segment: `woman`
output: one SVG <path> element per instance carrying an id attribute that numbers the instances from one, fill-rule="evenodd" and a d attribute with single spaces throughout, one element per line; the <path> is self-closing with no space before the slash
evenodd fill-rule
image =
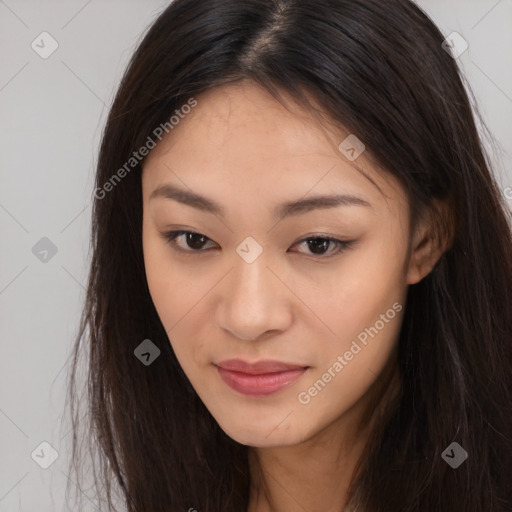
<path id="1" fill-rule="evenodd" d="M 130 61 L 110 112 L 99 155 L 93 217 L 93 254 L 86 306 L 75 348 L 70 390 L 74 431 L 73 463 L 80 470 L 79 428 L 85 425 L 98 458 L 93 476 L 102 480 L 110 511 L 114 505 L 113 483 L 128 511 L 266 512 L 271 511 L 457 511 L 512 511 L 509 477 L 512 467 L 511 420 L 512 246 L 510 217 L 485 157 L 456 61 L 443 47 L 444 36 L 415 4 L 407 0 L 212 0 L 175 0 L 154 22 Z M 79 413 L 76 376 L 80 349 L 89 350 L 87 423 Z"/>

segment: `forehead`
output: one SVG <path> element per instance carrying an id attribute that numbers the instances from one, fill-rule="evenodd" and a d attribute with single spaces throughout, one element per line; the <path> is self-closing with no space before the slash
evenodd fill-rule
<path id="1" fill-rule="evenodd" d="M 376 168 L 363 152 L 353 163 L 346 159 L 337 147 L 350 134 L 340 126 L 328 121 L 320 123 L 313 115 L 290 100 L 284 105 L 259 86 L 248 81 L 210 89 L 196 98 L 197 104 L 188 114 L 180 116 L 180 120 L 148 156 L 143 164 L 143 183 L 145 199 L 160 183 L 169 182 L 204 191 L 222 188 L 230 195 L 247 196 L 258 194 L 269 198 L 276 194 L 283 198 L 303 196 L 309 192 L 339 192 L 363 194 L 374 202 L 399 201 L 403 206 L 405 197 L 397 181 L 388 173 Z"/>

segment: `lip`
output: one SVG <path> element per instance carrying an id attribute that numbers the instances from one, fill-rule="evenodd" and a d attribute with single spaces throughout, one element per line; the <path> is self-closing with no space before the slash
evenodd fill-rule
<path id="1" fill-rule="evenodd" d="M 309 367 L 286 363 L 278 361 L 261 361 L 254 363 L 249 363 L 239 359 L 232 359 L 215 363 L 220 376 L 226 384 L 236 391 L 246 395 L 255 396 L 264 396 L 269 395 L 278 391 L 289 385 L 300 377 Z"/>

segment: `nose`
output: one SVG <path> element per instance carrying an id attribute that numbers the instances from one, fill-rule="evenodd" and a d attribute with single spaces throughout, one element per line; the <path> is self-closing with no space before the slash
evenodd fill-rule
<path id="1" fill-rule="evenodd" d="M 286 281 L 279 274 L 279 270 L 263 254 L 252 263 L 248 263 L 236 255 L 234 262 L 235 267 L 229 274 L 222 284 L 221 299 L 218 305 L 216 317 L 219 327 L 225 330 L 238 339 L 252 341 L 286 330 L 292 321 L 292 316 L 290 296 L 292 293 L 282 281 Z"/>

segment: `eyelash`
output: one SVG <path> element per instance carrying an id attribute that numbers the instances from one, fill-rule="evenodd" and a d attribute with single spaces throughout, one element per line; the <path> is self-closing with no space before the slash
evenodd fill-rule
<path id="1" fill-rule="evenodd" d="M 196 235 L 205 239 L 205 241 L 210 241 L 210 239 L 204 235 L 196 232 L 183 230 L 174 230 L 176 231 L 163 232 L 159 234 L 168 242 L 175 251 L 187 256 L 191 256 L 197 253 L 205 252 L 205 249 L 193 249 L 187 250 L 179 247 L 176 242 L 177 237 L 188 234 Z M 332 242 L 337 246 L 335 252 L 327 256 L 311 254 L 311 256 L 321 259 L 325 259 L 333 257 L 348 249 L 353 245 L 354 241 L 342 241 L 331 237 L 323 236 L 310 236 L 296 243 L 301 243 L 313 240 L 318 240 Z"/>

